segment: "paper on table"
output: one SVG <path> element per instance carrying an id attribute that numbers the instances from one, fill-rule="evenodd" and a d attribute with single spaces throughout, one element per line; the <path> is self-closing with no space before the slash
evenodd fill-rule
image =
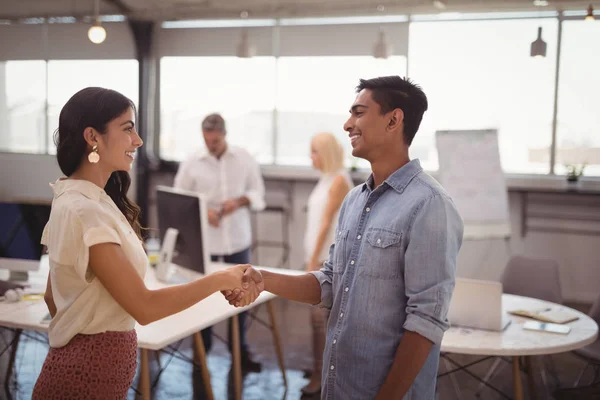
<path id="1" fill-rule="evenodd" d="M 560 309 L 546 308 L 545 309 L 531 310 L 517 310 L 507 311 L 511 314 L 520 316 L 527 317 L 541 321 L 559 324 L 563 324 L 577 320 L 579 317 L 571 312 Z"/>

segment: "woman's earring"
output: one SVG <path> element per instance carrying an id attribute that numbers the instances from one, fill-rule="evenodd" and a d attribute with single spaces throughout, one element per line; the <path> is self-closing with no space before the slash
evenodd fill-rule
<path id="1" fill-rule="evenodd" d="M 99 162 L 100 158 L 99 154 L 98 153 L 97 145 L 94 145 L 92 151 L 93 152 L 90 152 L 88 156 L 88 160 L 89 162 L 94 164 Z"/>

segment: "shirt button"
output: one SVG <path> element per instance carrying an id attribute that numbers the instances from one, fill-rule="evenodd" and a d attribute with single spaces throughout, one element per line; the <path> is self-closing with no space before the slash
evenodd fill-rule
<path id="1" fill-rule="evenodd" d="M 349 289 L 347 286 L 345 289 L 345 292 L 348 292 L 349 290 Z"/>
<path id="2" fill-rule="evenodd" d="M 366 212 L 370 212 L 371 208 L 370 210 L 370 207 L 367 207 L 366 210 Z"/>
<path id="3" fill-rule="evenodd" d="M 333 342 L 333 344 L 336 344 L 337 343 L 337 339 L 334 339 Z"/>
<path id="4" fill-rule="evenodd" d="M 359 241 L 361 239 L 361 235 L 358 235 L 357 238 Z"/>
<path id="5" fill-rule="evenodd" d="M 351 265 L 354 265 L 355 263 L 355 262 L 353 259 L 351 262 Z"/>
<path id="6" fill-rule="evenodd" d="M 344 312 L 340 313 L 340 318 L 342 318 L 344 314 L 342 313 Z"/>
<path id="7" fill-rule="evenodd" d="M 381 239 L 377 239 L 377 243 L 380 244 L 381 243 Z"/>
<path id="8" fill-rule="evenodd" d="M 334 370 L 335 369 L 334 365 L 331 365 L 330 368 L 330 370 Z"/>

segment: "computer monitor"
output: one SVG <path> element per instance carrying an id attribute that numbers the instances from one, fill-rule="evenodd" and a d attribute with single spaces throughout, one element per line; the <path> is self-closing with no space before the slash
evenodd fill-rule
<path id="1" fill-rule="evenodd" d="M 159 279 L 165 281 L 171 281 L 176 272 L 172 265 L 199 273 L 204 274 L 209 264 L 209 254 L 206 234 L 208 227 L 206 202 L 200 194 L 164 186 L 156 186 L 156 195 L 159 231 L 162 242 L 161 254 L 156 273 Z"/>
<path id="2" fill-rule="evenodd" d="M 48 221 L 51 208 L 50 204 L 32 204 L 0 202 L 0 269 L 5 269 L 11 271 L 11 277 L 16 272 L 34 271 L 39 269 L 42 252 L 41 238 L 44 227 Z"/>

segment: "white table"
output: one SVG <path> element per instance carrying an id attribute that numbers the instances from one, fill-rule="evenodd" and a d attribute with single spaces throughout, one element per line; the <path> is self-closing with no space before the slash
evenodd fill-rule
<path id="1" fill-rule="evenodd" d="M 267 304 L 277 354 L 285 385 L 286 381 L 283 359 L 273 306 L 271 302 L 276 296 L 268 292 L 263 292 L 255 302 L 248 307 L 236 308 L 230 305 L 220 293 L 216 293 L 186 310 L 145 326 L 136 325 L 140 355 L 140 388 L 143 399 L 151 399 L 148 360 L 148 351 L 162 349 L 186 337 L 193 336 L 198 359 L 201 367 L 207 395 L 212 398 L 212 390 L 205 357 L 204 345 L 199 331 L 232 317 L 232 364 L 234 368 L 234 382 L 236 398 L 241 400 L 241 359 L 240 355 L 238 314 L 263 303 Z M 0 326 L 17 329 L 17 336 L 21 330 L 29 330 L 47 333 L 48 325 L 41 320 L 49 313 L 44 300 L 23 301 L 15 303 L 0 303 Z M 40 270 L 33 275 L 38 291 L 44 288 L 49 267 L 47 257 L 43 256 Z M 148 268 L 145 281 L 148 288 L 155 289 L 172 286 L 156 279 L 154 268 Z M 261 269 L 291 275 L 299 275 L 305 272 L 295 270 L 257 267 Z M 209 273 L 229 265 L 221 263 L 212 263 L 206 272 Z M 43 288 L 38 278 L 45 276 Z"/>
<path id="2" fill-rule="evenodd" d="M 523 323 L 529 319 L 508 314 L 513 322 L 503 331 L 499 332 L 457 327 L 451 327 L 445 334 L 441 346 L 441 352 L 446 353 L 492 356 L 512 356 L 514 399 L 519 400 L 523 399 L 523 392 L 519 364 L 520 357 L 553 354 L 571 351 L 585 346 L 595 341 L 598 335 L 598 327 L 595 321 L 587 315 L 570 308 L 553 303 L 527 297 L 503 294 L 502 299 L 503 312 L 519 309 L 538 309 L 549 308 L 566 310 L 577 315 L 579 319 L 568 324 L 571 328 L 570 333 L 566 335 L 527 330 L 523 329 Z"/>

